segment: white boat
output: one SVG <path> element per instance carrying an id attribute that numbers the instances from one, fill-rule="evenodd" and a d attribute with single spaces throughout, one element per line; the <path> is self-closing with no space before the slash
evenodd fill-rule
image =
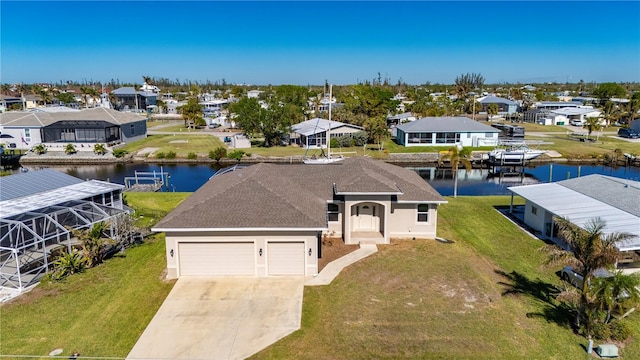
<path id="1" fill-rule="evenodd" d="M 331 115 L 332 107 L 331 103 L 332 97 L 332 85 L 330 85 L 329 102 L 329 111 L 328 109 L 329 124 L 326 132 L 327 154 L 319 157 L 314 156 L 309 158 L 305 156 L 303 159 L 303 164 L 319 165 L 335 163 L 344 160 L 344 156 L 332 156 L 330 147 L 331 139 L 330 135 L 331 129 Z"/>
<path id="2" fill-rule="evenodd" d="M 485 158 L 490 162 L 498 163 L 521 162 L 528 161 L 536 158 L 546 153 L 546 150 L 530 149 L 525 143 L 519 143 L 517 144 L 508 144 L 503 147 L 497 148 L 489 152 Z"/>

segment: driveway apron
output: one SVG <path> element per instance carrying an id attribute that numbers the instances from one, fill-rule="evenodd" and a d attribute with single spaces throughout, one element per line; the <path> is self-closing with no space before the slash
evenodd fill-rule
<path id="1" fill-rule="evenodd" d="M 155 359 L 243 359 L 261 350 L 300 328 L 304 277 L 263 278 L 241 277 L 183 277 L 178 280 L 172 290 L 127 357 L 130 360 Z"/>

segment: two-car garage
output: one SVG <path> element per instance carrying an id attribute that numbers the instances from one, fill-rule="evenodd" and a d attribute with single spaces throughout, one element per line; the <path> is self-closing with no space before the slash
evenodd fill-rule
<path id="1" fill-rule="evenodd" d="M 251 241 L 213 241 L 175 241 L 176 273 L 177 277 L 186 276 L 303 276 L 315 274 L 317 267 L 315 237 L 308 239 L 293 239 L 289 241 L 284 241 L 280 239 L 259 239 Z M 201 238 L 193 240 L 210 240 Z"/>

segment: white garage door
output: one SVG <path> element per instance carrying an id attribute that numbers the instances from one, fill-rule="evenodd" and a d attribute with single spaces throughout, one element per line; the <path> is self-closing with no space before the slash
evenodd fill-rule
<path id="1" fill-rule="evenodd" d="M 269 275 L 305 275 L 305 246 L 304 242 L 269 242 L 267 247 L 268 267 L 268 271 Z"/>
<path id="2" fill-rule="evenodd" d="M 202 276 L 221 275 L 255 275 L 255 267 L 254 242 L 237 242 L 233 243 L 179 243 L 180 276 L 198 275 Z"/>

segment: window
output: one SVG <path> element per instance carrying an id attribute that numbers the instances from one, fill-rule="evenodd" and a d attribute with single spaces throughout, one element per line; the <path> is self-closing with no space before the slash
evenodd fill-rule
<path id="1" fill-rule="evenodd" d="M 31 140 L 30 129 L 24 129 L 25 135 L 25 140 L 26 142 L 30 142 Z"/>
<path id="2" fill-rule="evenodd" d="M 537 215 L 537 207 L 533 206 L 532 205 L 531 212 L 533 215 Z"/>
<path id="3" fill-rule="evenodd" d="M 429 214 L 429 205 L 427 204 L 420 204 L 418 205 L 417 214 L 417 221 L 420 222 L 428 222 L 429 218 L 428 216 Z"/>
<path id="4" fill-rule="evenodd" d="M 328 204 L 327 209 L 327 220 L 330 222 L 337 222 L 339 219 L 339 206 L 336 204 Z"/>
<path id="5" fill-rule="evenodd" d="M 133 124 L 130 125 L 131 135 L 135 135 L 135 125 Z"/>

